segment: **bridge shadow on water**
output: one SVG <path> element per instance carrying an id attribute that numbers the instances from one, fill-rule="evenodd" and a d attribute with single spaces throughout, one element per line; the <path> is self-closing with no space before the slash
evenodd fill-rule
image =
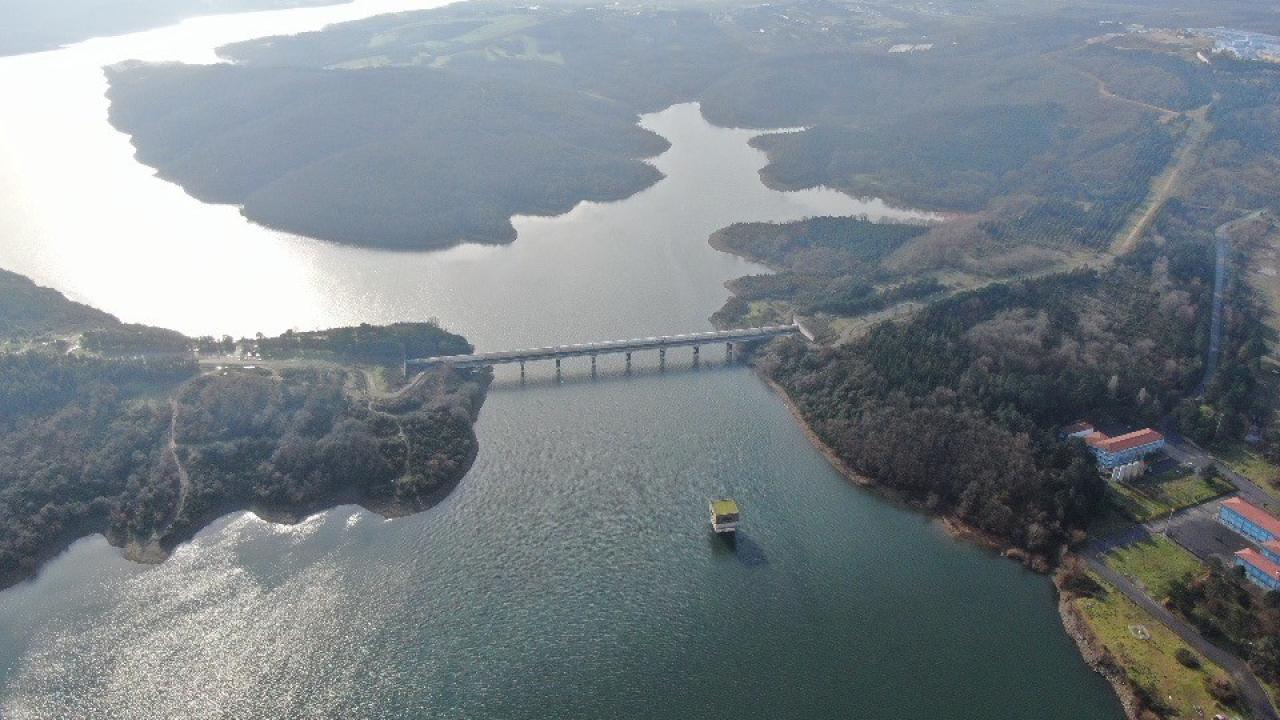
<path id="1" fill-rule="evenodd" d="M 560 375 L 556 376 L 549 363 L 531 364 L 525 378 L 521 378 L 515 366 L 505 366 L 495 369 L 495 376 L 489 391 L 515 391 L 565 386 L 583 386 L 630 382 L 635 380 L 656 378 L 666 376 L 681 376 L 744 371 L 751 367 L 742 361 L 704 360 L 695 365 L 686 359 L 678 361 L 669 361 L 663 369 L 657 365 L 637 364 L 629 371 L 622 367 L 599 368 L 594 374 L 588 367 L 566 364 Z"/>
<path id="2" fill-rule="evenodd" d="M 768 559 L 763 547 L 755 541 L 746 533 L 739 531 L 731 535 L 721 535 L 708 531 L 708 540 L 714 556 L 718 559 L 731 557 L 746 567 L 751 568 L 762 567 L 768 565 Z"/>

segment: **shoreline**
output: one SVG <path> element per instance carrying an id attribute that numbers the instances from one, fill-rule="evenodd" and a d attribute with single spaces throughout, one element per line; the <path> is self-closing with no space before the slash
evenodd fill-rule
<path id="1" fill-rule="evenodd" d="M 1129 720 L 1139 720 L 1139 714 L 1143 709 L 1134 687 L 1126 674 L 1111 663 L 1108 653 L 1096 636 L 1088 627 L 1073 603 L 1074 597 L 1063 590 L 1055 578 L 1054 587 L 1058 596 L 1058 610 L 1063 629 L 1075 644 L 1086 665 L 1103 677 L 1111 686 Z"/>
<path id="2" fill-rule="evenodd" d="M 473 466 L 479 450 L 477 441 L 473 446 L 466 465 L 459 474 L 414 503 L 399 501 L 376 502 L 351 496 L 337 494 L 299 509 L 269 508 L 258 505 L 230 503 L 209 513 L 193 531 L 171 538 L 141 538 L 122 536 L 107 527 L 94 527 L 67 534 L 50 543 L 33 568 L 0 575 L 0 594 L 37 579 L 50 563 L 66 552 L 77 542 L 98 535 L 102 536 L 109 546 L 119 551 L 122 557 L 132 563 L 157 566 L 169 560 L 177 549 L 223 518 L 240 513 L 250 513 L 265 522 L 276 525 L 292 526 L 301 524 L 318 515 L 331 512 L 342 507 L 353 506 L 386 520 L 402 518 L 428 511 L 443 501 L 457 488 Z"/>
<path id="3" fill-rule="evenodd" d="M 804 418 L 800 409 L 780 384 L 754 367 L 757 374 L 781 400 L 809 442 L 840 475 L 857 487 L 871 492 L 880 498 L 908 510 L 921 513 L 938 522 L 953 539 L 972 543 L 1021 564 L 1028 569 L 1041 575 L 1050 575 L 1053 569 L 1047 558 L 1032 555 L 1010 545 L 952 516 L 935 514 L 853 469 L 828 445 L 817 434 Z M 1089 668 L 1106 679 L 1119 701 L 1128 720 L 1138 720 L 1143 707 L 1128 676 L 1108 662 L 1108 653 L 1085 623 L 1072 603 L 1073 598 L 1060 587 L 1055 577 L 1050 577 L 1057 599 L 1058 613 L 1063 631 L 1074 643 L 1081 658 Z"/>
<path id="4" fill-rule="evenodd" d="M 878 497 L 904 509 L 924 515 L 937 522 L 954 539 L 968 542 L 996 553 L 1005 558 L 1016 561 L 1038 574 L 1047 575 L 1052 571 L 1052 565 L 1047 558 L 1029 553 L 1006 542 L 987 532 L 966 523 L 955 516 L 931 512 L 922 505 L 856 471 L 845 462 L 833 448 L 826 444 L 805 419 L 800 409 L 782 386 L 756 369 L 756 373 L 780 399 L 809 442 L 827 461 L 837 473 L 856 486 L 872 492 Z"/>

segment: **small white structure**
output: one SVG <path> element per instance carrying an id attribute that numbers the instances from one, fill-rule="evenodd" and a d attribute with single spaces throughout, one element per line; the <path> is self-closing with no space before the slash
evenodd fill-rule
<path id="1" fill-rule="evenodd" d="M 1112 468 L 1110 478 L 1112 482 L 1120 482 L 1143 476 L 1147 468 L 1145 461 L 1138 460 L 1133 462 L 1116 466 Z"/>

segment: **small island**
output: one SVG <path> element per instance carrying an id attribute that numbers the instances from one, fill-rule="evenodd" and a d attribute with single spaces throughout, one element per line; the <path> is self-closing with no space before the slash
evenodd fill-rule
<path id="1" fill-rule="evenodd" d="M 33 576 L 42 564 L 81 537 L 98 532 L 136 561 L 159 562 L 211 521 L 230 512 L 246 509 L 274 522 L 293 522 L 336 505 L 355 503 L 389 518 L 426 509 L 446 495 L 469 469 L 479 448 L 473 429 L 490 377 L 490 372 L 437 369 L 404 378 L 403 358 L 469 352 L 469 343 L 429 322 L 355 327 L 242 340 L 188 337 L 166 330 L 127 323 L 0 270 L 0 588 Z"/>

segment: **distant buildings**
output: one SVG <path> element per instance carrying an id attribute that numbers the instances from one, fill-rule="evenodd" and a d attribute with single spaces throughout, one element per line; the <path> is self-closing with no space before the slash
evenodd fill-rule
<path id="1" fill-rule="evenodd" d="M 1260 545 L 1261 551 L 1248 547 L 1234 554 L 1236 564 L 1244 569 L 1247 578 L 1268 590 L 1280 590 L 1280 520 L 1236 496 L 1223 502 L 1219 510 L 1219 521 Z"/>
<path id="2" fill-rule="evenodd" d="M 1191 34 L 1211 39 L 1215 42 L 1214 51 L 1226 53 L 1242 59 L 1275 62 L 1280 61 L 1280 37 L 1256 32 L 1218 27 L 1219 28 L 1191 28 L 1186 31 Z"/>

